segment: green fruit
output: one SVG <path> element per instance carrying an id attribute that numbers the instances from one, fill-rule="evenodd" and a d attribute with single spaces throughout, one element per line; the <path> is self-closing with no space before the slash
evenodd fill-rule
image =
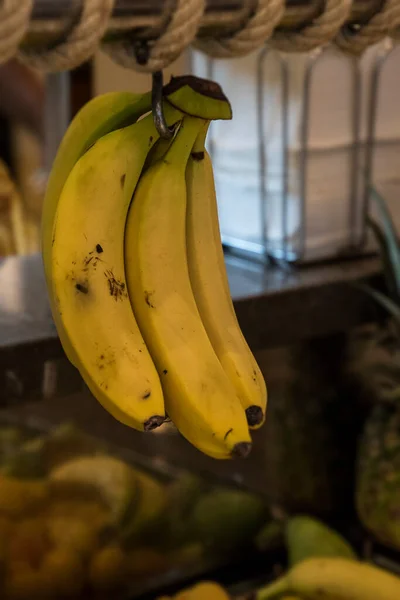
<path id="1" fill-rule="evenodd" d="M 205 485 L 203 481 L 198 477 L 190 473 L 186 473 L 168 485 L 168 502 L 170 514 L 174 514 L 178 519 L 185 519 L 189 514 L 194 505 L 204 491 Z"/>
<path id="2" fill-rule="evenodd" d="M 177 548 L 192 541 L 192 532 L 188 523 L 188 519 L 195 504 L 201 496 L 205 489 L 205 485 L 203 481 L 195 475 L 189 473 L 185 473 L 169 485 L 167 493 L 167 502 L 168 508 L 165 513 L 165 517 L 163 523 L 163 543 L 166 548 Z"/>
<path id="3" fill-rule="evenodd" d="M 41 477 L 45 475 L 53 468 L 78 456 L 91 455 L 105 451 L 101 443 L 82 432 L 69 422 L 61 425 L 48 434 L 30 439 L 20 445 L 18 449 L 5 464 L 3 471 L 7 474 L 19 477 Z"/>
<path id="4" fill-rule="evenodd" d="M 348 542 L 339 534 L 318 520 L 308 516 L 296 516 L 289 519 L 287 523 L 285 532 L 289 558 L 289 564 L 292 566 L 303 560 L 314 557 L 340 557 L 357 560 L 357 556 Z"/>
<path id="5" fill-rule="evenodd" d="M 127 546 L 133 542 L 140 539 L 146 541 L 155 534 L 160 537 L 160 532 L 157 525 L 165 510 L 167 502 L 166 491 L 163 484 L 150 475 L 142 471 L 134 470 L 137 484 L 135 496 L 133 500 L 133 504 L 129 507 L 121 524 L 121 536 Z"/>
<path id="6" fill-rule="evenodd" d="M 4 464 L 17 452 L 24 438 L 23 433 L 21 429 L 17 427 L 5 426 L 0 429 L 0 464 Z"/>
<path id="7" fill-rule="evenodd" d="M 200 498 L 193 509 L 191 521 L 194 535 L 209 548 L 215 549 L 219 552 L 237 549 L 243 544 L 250 543 L 255 533 L 265 519 L 267 510 L 264 502 L 260 497 L 239 490 L 221 489 L 215 489 Z"/>
<path id="8" fill-rule="evenodd" d="M 264 524 L 258 532 L 255 538 L 255 543 L 258 549 L 262 551 L 283 547 L 284 541 L 284 525 L 283 521 L 276 521 L 270 520 L 265 524 Z"/>

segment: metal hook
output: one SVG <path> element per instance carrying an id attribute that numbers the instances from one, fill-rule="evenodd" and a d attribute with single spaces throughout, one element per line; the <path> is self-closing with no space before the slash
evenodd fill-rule
<path id="1" fill-rule="evenodd" d="M 152 112 L 155 126 L 161 138 L 166 139 L 172 139 L 175 129 L 167 126 L 163 110 L 163 75 L 162 71 L 157 71 L 152 74 Z"/>
<path id="2" fill-rule="evenodd" d="M 175 128 L 169 128 L 166 122 L 163 110 L 163 74 L 161 70 L 152 73 L 152 111 L 155 127 L 161 138 L 166 139 L 172 139 L 175 129 Z M 149 57 L 149 46 L 147 41 L 136 41 L 133 46 L 133 48 L 138 64 L 143 65 L 147 64 Z"/>

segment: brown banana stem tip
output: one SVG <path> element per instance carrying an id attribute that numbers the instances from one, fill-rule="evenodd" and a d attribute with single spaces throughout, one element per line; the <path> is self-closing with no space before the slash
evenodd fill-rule
<path id="1" fill-rule="evenodd" d="M 185 86 L 189 87 L 200 94 L 207 97 L 226 102 L 228 101 L 222 89 L 218 83 L 191 75 L 183 75 L 185 76 L 171 77 L 170 81 L 163 88 L 163 95 L 167 96 Z"/>
<path id="2" fill-rule="evenodd" d="M 231 454 L 232 457 L 237 458 L 246 458 L 250 453 L 252 446 L 252 444 L 248 442 L 243 442 L 236 444 L 233 448 Z"/>
<path id="3" fill-rule="evenodd" d="M 151 431 L 155 429 L 164 423 L 166 417 L 162 416 L 158 416 L 157 415 L 150 417 L 144 424 L 144 431 L 149 432 L 147 431 Z"/>
<path id="4" fill-rule="evenodd" d="M 259 406 L 253 405 L 249 407 L 248 407 L 245 412 L 246 412 L 247 421 L 249 426 L 252 427 L 259 425 L 263 421 L 263 417 L 264 417 L 262 409 Z"/>

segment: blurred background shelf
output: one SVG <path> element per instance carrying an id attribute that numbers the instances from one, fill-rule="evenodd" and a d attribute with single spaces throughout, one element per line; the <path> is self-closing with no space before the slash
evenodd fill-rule
<path id="1" fill-rule="evenodd" d="M 375 257 L 307 267 L 307 269 L 283 269 L 276 267 L 264 267 L 253 262 L 228 256 L 227 261 L 229 279 L 237 315 L 246 337 L 254 350 L 294 343 L 304 339 L 341 332 L 366 322 L 373 321 L 377 314 L 374 306 L 363 293 L 349 285 L 352 281 L 379 279 L 379 262 Z M 11 256 L 0 261 L 0 364 L 4 367 L 29 360 L 47 360 L 63 356 L 49 307 L 42 266 L 41 255 L 22 256 Z"/>

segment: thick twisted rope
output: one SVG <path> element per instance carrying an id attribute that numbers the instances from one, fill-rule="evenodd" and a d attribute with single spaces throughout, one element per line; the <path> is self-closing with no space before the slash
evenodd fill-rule
<path id="1" fill-rule="evenodd" d="M 272 34 L 273 31 L 282 18 L 285 8 L 285 4 L 284 0 L 258 0 L 253 13 L 242 28 L 231 36 L 217 38 L 213 37 L 198 37 L 193 44 L 196 48 L 213 57 L 218 58 L 230 58 L 246 55 L 262 47 Z"/>
<path id="2" fill-rule="evenodd" d="M 70 70 L 92 57 L 96 51 L 99 43 L 106 30 L 114 5 L 114 0 L 84 0 L 79 20 L 71 28 L 69 32 L 63 40 L 52 48 L 36 51 L 20 51 L 18 56 L 25 62 L 31 66 L 46 72 Z"/>
<path id="3" fill-rule="evenodd" d="M 276 30 L 268 44 L 279 50 L 286 52 L 306 52 L 325 45 L 329 43 L 336 35 L 350 14 L 352 0 L 326 0 L 324 10 L 322 14 L 315 18 L 311 24 L 305 26 L 298 31 L 282 30 Z"/>
<path id="4" fill-rule="evenodd" d="M 102 45 L 104 51 L 116 62 L 122 66 L 144 72 L 154 72 L 162 70 L 178 58 L 193 40 L 197 32 L 205 10 L 205 0 L 177 0 L 176 5 L 167 26 L 161 36 L 153 41 L 149 42 L 147 46 L 148 54 L 145 61 L 141 61 L 134 51 L 132 41 L 126 40 L 110 41 Z"/>
<path id="5" fill-rule="evenodd" d="M 337 46 L 344 51 L 358 56 L 369 46 L 390 35 L 395 39 L 400 38 L 400 0 L 386 0 L 381 10 L 366 23 L 352 29 L 344 25 L 350 14 L 351 0 L 326 0 L 323 13 L 299 30 L 293 31 L 276 28 L 283 15 L 285 0 L 257 0 L 255 8 L 241 29 L 229 36 L 196 38 L 204 13 L 206 0 L 176 0 L 163 33 L 146 43 L 146 56 L 136 54 L 133 39 L 117 40 L 103 43 L 103 49 L 120 65 L 144 72 L 155 72 L 163 69 L 171 63 L 194 41 L 194 46 L 212 57 L 225 58 L 245 55 L 264 45 L 266 41 L 273 47 L 286 52 L 306 52 L 326 44 L 334 39 Z M 22 50 L 18 52 L 18 47 L 27 31 L 34 0 L 0 0 L 0 63 L 6 61 L 15 54 L 32 66 L 47 72 L 69 70 L 92 57 L 105 32 L 113 10 L 114 0 L 83 0 L 81 16 L 71 27 L 63 40 L 51 48 L 36 50 Z M 138 21 L 132 18 L 132 32 L 137 26 Z"/>
<path id="6" fill-rule="evenodd" d="M 336 38 L 335 43 L 342 51 L 355 55 L 360 55 L 370 46 L 382 40 L 400 25 L 400 0 L 386 0 L 378 12 L 365 24 L 360 24 L 357 29 L 350 33 L 348 28 L 344 27 L 339 33 Z"/>
<path id="7" fill-rule="evenodd" d="M 0 64 L 4 63 L 17 53 L 19 45 L 25 34 L 28 28 L 30 15 L 31 15 L 33 4 L 33 0 L 0 0 Z"/>

